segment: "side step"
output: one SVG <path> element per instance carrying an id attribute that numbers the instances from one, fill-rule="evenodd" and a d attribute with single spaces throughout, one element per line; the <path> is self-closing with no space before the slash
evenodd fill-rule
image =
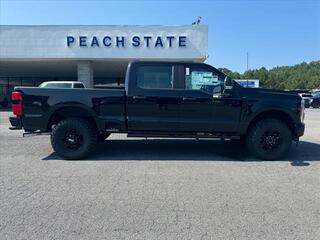
<path id="1" fill-rule="evenodd" d="M 128 132 L 127 137 L 132 137 L 151 138 L 193 138 L 198 139 L 202 138 L 211 139 L 240 139 L 240 136 L 236 135 L 232 135 L 214 134 L 205 134 L 201 133 L 193 134 L 165 134 L 149 133 L 151 134 L 145 133 L 146 134 L 138 133 L 129 133 Z"/>
<path id="2" fill-rule="evenodd" d="M 50 132 L 43 132 L 39 131 L 35 131 L 33 132 L 25 132 L 23 133 L 23 137 L 40 136 L 38 135 L 49 135 L 52 133 Z"/>

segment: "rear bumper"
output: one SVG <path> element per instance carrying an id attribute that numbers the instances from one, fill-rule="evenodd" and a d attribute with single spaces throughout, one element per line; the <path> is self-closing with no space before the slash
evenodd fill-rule
<path id="1" fill-rule="evenodd" d="M 303 123 L 298 123 L 300 124 L 295 124 L 295 129 L 296 137 L 300 137 L 303 136 L 305 129 L 305 124 Z"/>
<path id="2" fill-rule="evenodd" d="M 12 117 L 9 117 L 9 120 L 12 126 L 8 129 L 15 130 L 24 129 L 25 132 L 30 132 L 39 131 L 44 132 L 48 129 L 46 129 L 46 125 L 47 121 L 41 116 L 42 117 L 37 117 L 16 116 Z"/>
<path id="3" fill-rule="evenodd" d="M 22 121 L 21 117 L 10 117 L 9 119 L 12 127 L 9 127 L 10 130 L 21 130 L 23 127 Z"/>

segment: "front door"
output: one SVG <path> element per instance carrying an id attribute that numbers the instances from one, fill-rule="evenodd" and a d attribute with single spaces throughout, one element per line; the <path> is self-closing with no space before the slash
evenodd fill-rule
<path id="1" fill-rule="evenodd" d="M 242 103 L 240 98 L 234 96 L 222 97 L 221 92 L 222 94 L 225 75 L 216 69 L 208 65 L 192 64 L 188 64 L 184 66 L 184 74 L 181 78 L 184 86 L 179 112 L 181 121 L 180 130 L 184 129 L 188 131 L 199 132 L 233 132 L 237 130 L 238 125 L 241 112 L 241 105 Z"/>

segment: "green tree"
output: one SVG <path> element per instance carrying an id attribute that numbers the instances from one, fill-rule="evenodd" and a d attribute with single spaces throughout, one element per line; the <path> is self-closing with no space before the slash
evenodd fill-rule
<path id="1" fill-rule="evenodd" d="M 320 60 L 318 61 L 313 61 L 309 63 L 304 62 L 293 66 L 278 66 L 268 70 L 264 67 L 257 69 L 251 69 L 246 71 L 242 74 L 230 70 L 226 68 L 220 68 L 220 70 L 234 79 L 259 79 L 261 87 L 273 88 L 286 89 L 309 89 L 320 88 Z"/>

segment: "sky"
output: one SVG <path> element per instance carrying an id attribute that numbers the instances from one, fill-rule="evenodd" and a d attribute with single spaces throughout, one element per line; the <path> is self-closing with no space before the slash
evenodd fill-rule
<path id="1" fill-rule="evenodd" d="M 195 1 L 191 0 L 177 1 L 149 1 L 145 0 L 135 1 L 79 0 L 36 0 L 32 1 L 26 0 L 0 0 L 0 25 L 7 25 L 120 25 L 187 25 L 202 17 L 201 24 L 208 25 L 209 32 L 208 41 L 208 51 L 209 57 L 206 62 L 216 67 L 224 67 L 243 73 L 247 67 L 247 53 L 248 51 L 250 69 L 265 67 L 269 69 L 276 66 L 291 65 L 320 59 L 320 0 L 229 0 L 209 1 L 201 0 Z"/>

